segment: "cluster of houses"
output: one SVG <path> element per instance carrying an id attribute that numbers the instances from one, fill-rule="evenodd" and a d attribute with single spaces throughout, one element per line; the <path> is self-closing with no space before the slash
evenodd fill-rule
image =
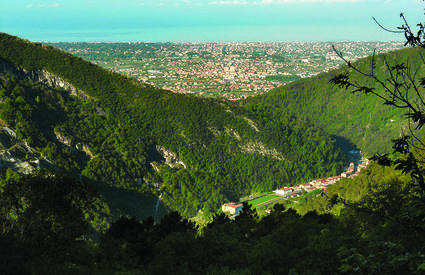
<path id="1" fill-rule="evenodd" d="M 357 177 L 361 169 L 365 168 L 369 163 L 369 159 L 364 159 L 356 166 L 352 161 L 346 171 L 337 176 L 330 177 L 326 179 L 317 179 L 305 184 L 301 184 L 296 186 L 290 187 L 285 187 L 274 191 L 277 195 L 286 196 L 297 196 L 301 194 L 303 189 L 304 191 L 309 192 L 319 189 L 325 192 L 329 185 L 331 185 L 344 178 L 352 178 Z"/>
<path id="2" fill-rule="evenodd" d="M 366 168 L 369 163 L 369 159 L 362 159 L 361 163 L 355 165 L 352 161 L 346 171 L 337 176 L 330 177 L 326 179 L 317 179 L 312 181 L 308 183 L 290 187 L 286 187 L 272 191 L 278 195 L 288 197 L 294 197 L 298 196 L 302 194 L 302 190 L 309 192 L 319 189 L 325 192 L 329 185 L 331 185 L 344 178 L 352 178 L 357 177 L 361 169 Z M 226 203 L 222 205 L 222 211 L 235 215 L 239 214 L 242 210 L 243 206 L 242 204 L 236 204 L 232 202 L 230 203 Z"/>

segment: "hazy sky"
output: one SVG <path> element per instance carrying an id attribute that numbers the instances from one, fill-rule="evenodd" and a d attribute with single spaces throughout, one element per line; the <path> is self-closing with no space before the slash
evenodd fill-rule
<path id="1" fill-rule="evenodd" d="M 0 19 L 0 31 L 35 41 L 174 41 L 178 42 L 219 41 L 326 41 L 349 40 L 403 40 L 402 36 L 385 32 L 373 22 L 372 16 L 376 17 L 383 26 L 393 29 L 403 24 L 399 16 L 402 11 L 414 27 L 420 21 L 425 21 L 424 11 L 425 3 L 421 0 L 154 0 L 56 0 L 50 1 L 0 0 L 2 15 Z"/>

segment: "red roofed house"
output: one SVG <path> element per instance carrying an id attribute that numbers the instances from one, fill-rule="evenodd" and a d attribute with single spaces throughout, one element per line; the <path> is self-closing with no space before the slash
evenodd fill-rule
<path id="1" fill-rule="evenodd" d="M 233 203 L 226 203 L 222 205 L 222 211 L 225 212 L 230 212 L 230 214 L 235 215 L 240 214 L 238 213 L 242 212 L 243 204 L 237 204 L 237 205 Z"/>

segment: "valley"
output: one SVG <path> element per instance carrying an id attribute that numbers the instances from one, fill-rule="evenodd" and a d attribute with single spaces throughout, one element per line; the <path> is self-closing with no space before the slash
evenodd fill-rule
<path id="1" fill-rule="evenodd" d="M 425 0 L 159 0 L 84 1 L 2 1 L 0 19 L 0 275 L 68 275 L 252 275 L 374 275 L 389 274 L 424 275 L 425 269 Z"/>
<path id="2" fill-rule="evenodd" d="M 347 162 L 344 153 L 334 143 L 333 139 L 310 122 L 300 119 L 290 113 L 264 107 L 260 105 L 243 107 L 219 100 L 195 97 L 171 92 L 132 80 L 50 47 L 32 44 L 3 34 L 0 57 L 8 59 L 2 61 L 3 67 L 10 68 L 2 76 L 2 89 L 4 100 L 2 107 L 2 118 L 15 129 L 21 139 L 26 139 L 30 146 L 34 146 L 58 167 L 74 174 L 80 174 L 89 179 L 123 191 L 130 190 L 144 194 L 159 195 L 151 183 L 161 182 L 162 202 L 167 209 L 177 210 L 186 217 L 193 217 L 201 210 L 208 218 L 226 201 L 254 192 L 267 191 L 283 185 L 292 184 L 342 171 Z M 175 165 L 167 161 L 168 156 L 172 157 L 183 165 Z M 69 145 L 76 146 L 81 150 L 69 150 Z M 156 203 L 150 203 L 146 207 L 152 210 Z M 146 211 L 141 208 L 140 213 L 153 213 L 153 210 Z M 22 54 L 17 54 L 16 48 L 23 48 Z M 116 207 L 115 202 L 109 201 L 110 205 Z"/>
<path id="3" fill-rule="evenodd" d="M 0 235 L 0 268 L 8 274 L 306 274 L 373 274 L 420 274 L 425 270 L 424 241 L 424 210 L 423 146 L 408 144 L 400 129 L 422 138 L 424 124 L 422 93 L 425 75 L 421 60 L 411 58 L 423 53 L 417 48 L 408 48 L 363 58 L 331 70 L 296 80 L 262 94 L 234 101 L 214 96 L 196 96 L 160 88 L 102 67 L 45 44 L 30 42 L 4 33 L 0 33 L 0 221 L 2 228 Z M 406 94 L 399 93 L 383 102 L 388 90 L 373 83 L 353 68 L 372 72 L 397 87 L 407 87 Z M 397 82 L 396 76 L 409 76 L 410 69 L 416 73 L 413 87 Z M 418 110 L 410 107 L 410 114 L 397 105 L 403 96 L 413 101 Z M 362 88 L 353 94 L 349 80 Z M 411 67 L 389 62 L 408 62 Z M 227 211 L 237 215 L 230 218 Z"/>
<path id="4" fill-rule="evenodd" d="M 342 173 L 349 163 L 347 151 L 363 147 L 362 140 L 352 139 L 357 135 L 376 128 L 370 120 L 360 120 L 361 127 L 334 131 L 329 128 L 331 135 L 316 126 L 320 124 L 322 119 L 312 116 L 297 104 L 313 99 L 324 88 L 329 94 L 335 88 L 327 88 L 323 73 L 313 77 L 299 80 L 246 101 L 245 106 L 226 101 L 195 97 L 156 88 L 104 70 L 83 60 L 45 46 L 39 48 L 15 38 L 3 35 L 4 50 L 2 55 L 10 60 L 1 62 L 10 75 L 4 74 L 4 92 L 3 117 L 11 126 L 19 128 L 20 137 L 27 140 L 61 169 L 66 169 L 105 186 L 122 190 L 124 196 L 125 190 L 153 197 L 161 195 L 161 200 L 148 202 L 135 216 L 142 218 L 156 212 L 158 201 L 163 209 L 177 210 L 187 217 L 193 217 L 202 212 L 207 220 L 225 201 L 235 201 L 244 196 L 297 185 L 319 178 L 327 178 Z M 271 54 L 282 46 L 297 49 L 300 59 L 306 51 L 314 55 L 313 49 L 325 49 L 322 44 L 286 44 L 260 45 L 227 45 L 228 52 L 233 54 L 244 47 L 260 58 L 258 51 L 261 47 Z M 386 49 L 400 46 L 396 43 L 380 44 L 343 44 L 339 45 L 352 53 L 353 59 L 364 54 L 370 47 L 378 45 Z M 92 46 L 98 54 L 107 47 L 117 47 L 117 53 L 126 48 L 125 44 L 88 44 L 68 43 L 61 46 L 80 48 L 80 53 L 89 53 Z M 119 196 L 110 196 L 114 189 L 100 188 L 117 215 L 134 207 L 118 206 Z M 223 50 L 223 45 L 174 45 L 175 49 L 169 54 L 188 58 L 179 49 L 185 49 L 186 54 L 199 46 Z M 26 47 L 27 61 L 22 63 L 22 57 L 7 51 L 10 47 L 10 42 L 17 47 Z M 131 47 L 147 47 L 145 54 L 156 48 L 166 50 L 172 44 L 135 44 Z M 307 82 L 315 83 L 310 88 L 290 93 L 285 99 L 286 93 L 279 90 L 300 86 Z M 400 125 L 401 120 L 395 118 L 403 114 L 390 114 L 388 120 L 394 121 L 388 131 L 395 131 Z M 333 111 L 327 105 L 333 101 L 318 99 L 314 108 Z M 377 101 L 367 101 L 357 96 L 359 108 L 378 105 Z M 351 99 L 346 94 L 333 104 L 350 104 Z M 358 115 L 355 108 L 346 112 L 346 121 L 354 122 L 350 117 Z M 44 55 L 48 62 L 40 65 L 34 56 Z M 282 104 L 295 94 L 299 97 L 283 108 Z M 32 110 L 16 117 L 15 110 Z M 54 56 L 61 56 L 65 61 L 59 64 Z M 70 72 L 68 63 L 80 68 Z M 319 92 L 310 92 L 315 85 L 319 88 Z M 342 68 L 329 72 L 327 78 Z M 123 56 L 130 56 L 134 52 L 130 51 Z M 139 210 L 130 210 L 133 216 Z M 365 153 L 370 153 L 379 148 L 375 148 Z"/>

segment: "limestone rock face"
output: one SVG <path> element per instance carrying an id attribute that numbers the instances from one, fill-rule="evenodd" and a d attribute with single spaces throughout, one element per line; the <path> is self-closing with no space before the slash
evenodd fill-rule
<path id="1" fill-rule="evenodd" d="M 178 155 L 160 146 L 156 146 L 156 149 L 161 156 L 165 159 L 165 164 L 173 168 L 186 168 L 186 165 L 181 161 L 180 160 Z"/>
<path id="2" fill-rule="evenodd" d="M 88 146 L 78 142 L 76 142 L 67 137 L 62 134 L 58 132 L 55 132 L 56 139 L 64 146 L 69 150 L 74 152 L 77 151 L 81 151 L 86 153 L 86 154 L 92 158 L 94 157 L 90 150 Z"/>
<path id="3" fill-rule="evenodd" d="M 28 73 L 28 78 L 35 82 L 40 82 L 48 86 L 49 87 L 57 88 L 58 87 L 62 88 L 67 91 L 71 93 L 70 94 L 79 98 L 89 99 L 92 97 L 90 97 L 82 91 L 76 88 L 72 85 L 64 80 L 54 75 L 49 72 L 41 70 L 35 70 L 37 71 L 32 71 Z"/>
<path id="4" fill-rule="evenodd" d="M 7 169 L 9 168 L 21 174 L 29 174 L 37 167 L 45 168 L 54 166 L 53 164 L 40 154 L 36 152 L 24 142 L 19 141 L 16 136 L 16 133 L 11 129 L 7 127 L 2 127 L 0 130 L 0 169 Z"/>
<path id="5" fill-rule="evenodd" d="M 73 95 L 79 98 L 88 99 L 92 99 L 92 98 L 66 81 L 55 75 L 49 72 L 42 70 L 38 70 L 27 72 L 23 70 L 18 69 L 8 62 L 0 59 L 0 71 L 6 71 L 14 75 L 21 80 L 30 80 L 34 82 L 40 82 L 44 84 L 49 87 L 56 88 L 61 88 L 69 92 Z"/>
<path id="6" fill-rule="evenodd" d="M 240 146 L 239 146 L 241 150 L 243 153 L 252 154 L 259 154 L 265 156 L 266 156 L 279 160 L 284 160 L 284 158 L 282 154 L 274 148 L 269 148 L 264 144 L 260 142 L 249 142 L 245 144 Z"/>
<path id="7" fill-rule="evenodd" d="M 49 72 L 42 70 L 36 70 L 28 72 L 16 68 L 8 62 L 0 58 L 0 71 L 6 71 L 18 78 L 18 79 L 26 81 L 30 80 L 34 82 L 38 82 L 42 83 L 47 86 L 53 88 L 61 88 L 67 91 L 72 95 L 82 99 L 94 99 L 89 96 L 66 81 L 60 78 Z M 93 154 L 90 151 L 88 146 L 80 143 L 76 143 L 62 135 L 58 133 L 55 133 L 57 140 L 65 146 L 72 151 L 77 150 L 84 152 L 92 158 L 93 158 Z M 96 112 L 101 116 L 105 117 L 107 114 L 98 106 Z"/>

